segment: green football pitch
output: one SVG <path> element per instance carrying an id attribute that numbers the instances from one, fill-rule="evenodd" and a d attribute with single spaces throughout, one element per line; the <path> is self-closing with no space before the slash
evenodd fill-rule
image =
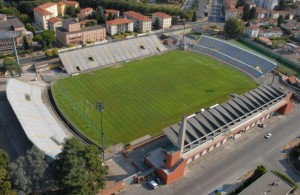
<path id="1" fill-rule="evenodd" d="M 191 52 L 177 51 L 172 51 L 164 54 L 143 59 L 137 60 L 91 72 L 59 80 L 52 87 L 52 91 L 55 101 L 59 108 L 72 124 L 86 136 L 90 139 L 99 144 L 101 143 L 99 131 L 100 127 L 100 114 L 95 107 L 97 101 L 102 100 L 105 102 L 105 109 L 103 113 L 103 128 L 106 144 L 111 145 L 121 142 L 127 144 L 132 141 L 146 135 L 155 135 L 161 133 L 163 128 L 167 127 L 179 121 L 182 115 L 189 115 L 198 111 L 202 108 L 206 108 L 217 103 L 221 103 L 227 100 L 230 94 L 234 93 L 241 94 L 258 86 L 249 78 L 235 69 L 207 56 Z"/>

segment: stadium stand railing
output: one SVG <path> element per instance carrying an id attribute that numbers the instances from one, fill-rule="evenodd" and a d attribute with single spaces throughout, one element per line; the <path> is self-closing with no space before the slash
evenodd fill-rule
<path id="1" fill-rule="evenodd" d="M 265 75 L 277 67 L 277 64 L 263 57 L 246 50 L 238 47 L 227 42 L 219 39 L 203 35 L 197 44 L 193 45 L 192 48 L 193 50 L 202 52 L 211 55 L 224 61 L 232 65 L 237 68 L 247 72 L 256 77 L 259 77 Z"/>

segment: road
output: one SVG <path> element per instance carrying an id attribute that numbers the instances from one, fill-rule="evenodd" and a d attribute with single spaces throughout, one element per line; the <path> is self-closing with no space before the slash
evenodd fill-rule
<path id="1" fill-rule="evenodd" d="M 287 174 L 300 186 L 300 177 L 294 173 L 282 158 L 282 149 L 284 145 L 294 138 L 300 135 L 299 127 L 300 123 L 299 117 L 300 113 L 300 109 L 296 109 L 287 116 L 275 116 L 270 119 L 275 122 L 268 124 L 266 128 L 255 128 L 243 134 L 239 139 L 228 142 L 204 156 L 189 165 L 186 176 L 178 181 L 170 185 L 159 186 L 159 188 L 151 191 L 145 182 L 142 186 L 132 186 L 122 194 L 172 194 L 179 195 L 183 194 L 188 195 L 206 195 L 213 191 L 216 187 L 221 186 L 225 188 L 245 173 L 259 165 L 264 165 L 270 170 L 274 169 Z M 273 135 L 269 140 L 265 139 L 264 135 L 270 131 Z"/>
<path id="2" fill-rule="evenodd" d="M 213 23 L 224 23 L 224 19 L 222 11 L 222 0 L 211 0 L 211 8 L 209 12 L 208 22 Z"/>

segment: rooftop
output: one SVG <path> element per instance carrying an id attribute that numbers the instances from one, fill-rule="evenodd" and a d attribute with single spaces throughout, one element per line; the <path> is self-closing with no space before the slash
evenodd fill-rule
<path id="1" fill-rule="evenodd" d="M 283 180 L 278 176 L 275 174 L 271 172 L 267 172 L 259 178 L 253 183 L 241 192 L 240 191 L 239 195 L 249 195 L 253 194 L 258 195 L 262 194 L 273 195 L 284 195 L 289 194 L 289 192 L 294 188 L 284 180 Z"/>
<path id="2" fill-rule="evenodd" d="M 40 7 L 36 7 L 35 9 L 34 7 L 34 12 L 35 12 L 43 16 L 52 15 L 52 13 Z"/>
<path id="3" fill-rule="evenodd" d="M 105 12 L 108 13 L 119 13 L 120 11 L 112 9 L 105 9 Z"/>
<path id="4" fill-rule="evenodd" d="M 7 17 L 7 21 L 0 21 L 0 31 L 13 30 L 15 28 L 20 28 L 25 27 L 23 23 L 16 17 Z"/>
<path id="5" fill-rule="evenodd" d="M 106 24 L 111 25 L 109 26 L 124 24 L 133 23 L 133 21 L 126 18 L 122 18 L 118 19 L 106 21 Z"/>
<path id="6" fill-rule="evenodd" d="M 53 24 L 58 22 L 61 21 L 60 19 L 56 17 L 53 17 L 49 19 L 48 22 Z"/>
<path id="7" fill-rule="evenodd" d="M 105 29 L 104 27 L 100 25 L 95 25 L 97 26 L 92 26 L 86 27 L 78 31 L 74 31 L 70 32 L 66 31 L 63 27 L 60 27 L 56 28 L 56 30 L 66 34 L 72 34 L 80 32 L 84 32 L 94 30 L 101 29 Z"/>
<path id="8" fill-rule="evenodd" d="M 162 18 L 171 18 L 171 16 L 167 14 L 160 12 L 156 12 L 151 15 L 155 15 Z"/>
<path id="9" fill-rule="evenodd" d="M 134 18 L 138 20 L 145 21 L 150 21 L 152 20 L 148 17 L 141 14 L 137 12 L 131 11 L 126 11 L 128 12 L 124 12 L 124 16 L 126 16 L 126 15 Z"/>
<path id="10" fill-rule="evenodd" d="M 68 5 L 78 5 L 79 3 L 75 1 L 66 1 L 65 4 Z"/>
<path id="11" fill-rule="evenodd" d="M 235 128 L 236 123 L 239 124 L 239 122 L 248 118 L 255 116 L 257 113 L 269 108 L 272 105 L 277 102 L 281 101 L 285 98 L 286 94 L 270 85 L 265 85 L 246 93 L 242 95 L 236 96 L 230 100 L 220 105 L 216 105 L 200 113 L 195 114 L 188 117 L 186 125 L 186 133 L 184 147 L 184 152 L 188 151 L 199 146 L 212 138 L 217 136 L 225 132 L 230 131 Z M 162 130 L 174 145 L 178 148 L 180 148 L 178 144 L 179 136 L 179 130 L 181 126 L 181 122 L 177 123 Z"/>
<path id="12" fill-rule="evenodd" d="M 50 2 L 43 4 L 37 7 L 44 9 L 46 9 L 53 6 L 56 6 L 56 3 Z"/>
<path id="13" fill-rule="evenodd" d="M 83 13 L 94 11 L 93 10 L 93 8 L 89 7 L 82 9 L 78 12 Z"/>

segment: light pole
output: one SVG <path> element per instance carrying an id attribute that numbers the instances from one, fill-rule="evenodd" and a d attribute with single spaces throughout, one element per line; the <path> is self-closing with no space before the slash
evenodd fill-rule
<path id="1" fill-rule="evenodd" d="M 105 105 L 103 101 L 101 100 L 99 101 L 98 101 L 96 105 L 96 109 L 100 112 L 101 118 L 101 122 L 100 120 L 101 124 L 101 133 L 100 133 L 102 144 L 102 154 L 103 164 L 104 162 L 104 135 L 103 131 L 102 116 L 102 112 L 104 112 Z"/>

